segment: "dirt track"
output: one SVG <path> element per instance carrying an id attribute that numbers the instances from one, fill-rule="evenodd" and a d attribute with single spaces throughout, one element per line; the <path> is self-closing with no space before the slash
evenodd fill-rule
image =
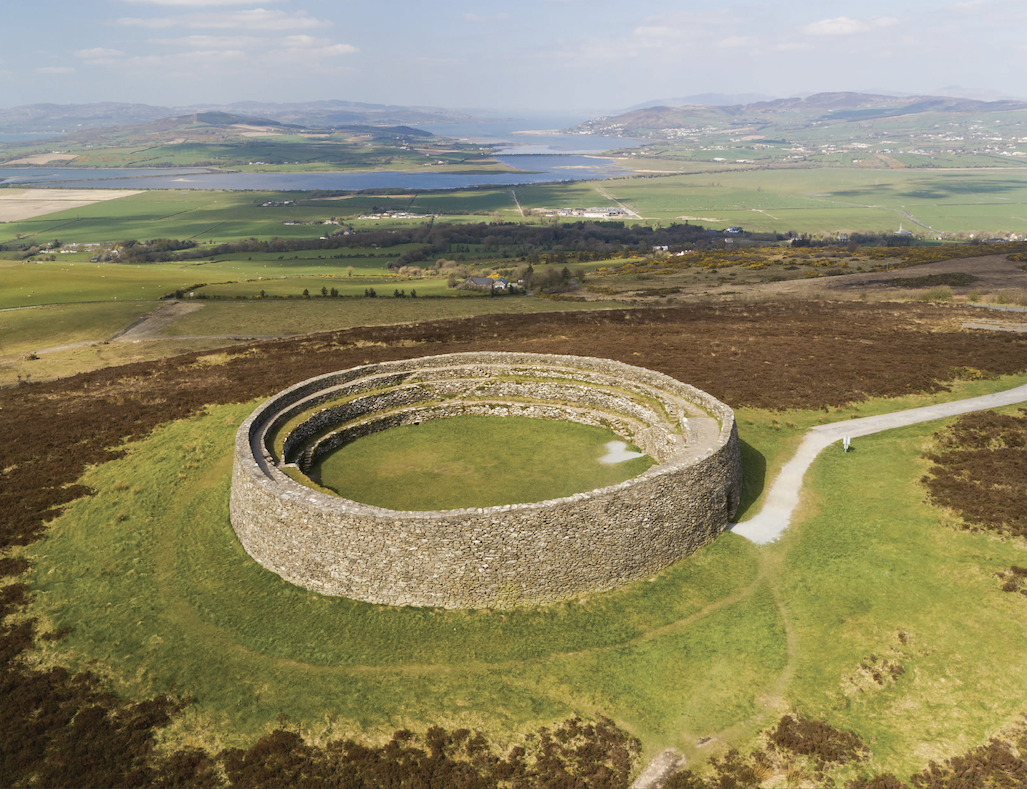
<path id="1" fill-rule="evenodd" d="M 162 305 L 154 312 L 144 316 L 120 332 L 109 339 L 128 342 L 150 339 L 156 334 L 183 316 L 201 309 L 204 305 L 198 302 L 191 303 L 175 301 Z"/>

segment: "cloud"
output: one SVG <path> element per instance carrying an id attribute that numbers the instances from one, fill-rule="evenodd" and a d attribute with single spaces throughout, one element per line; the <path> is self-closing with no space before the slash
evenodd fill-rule
<path id="1" fill-rule="evenodd" d="M 283 11 L 258 8 L 248 10 L 224 12 L 187 14 L 176 17 L 166 17 L 144 18 L 124 17 L 116 20 L 116 24 L 122 26 L 158 29 L 173 27 L 183 27 L 193 29 L 228 29 L 276 31 L 306 29 L 321 29 L 332 26 L 331 22 L 319 20 L 309 16 L 305 11 L 289 13 Z"/>
<path id="2" fill-rule="evenodd" d="M 149 39 L 148 43 L 158 45 L 187 47 L 191 48 L 208 49 L 223 48 L 228 49 L 232 48 L 239 49 L 261 44 L 265 39 L 252 36 L 222 36 L 200 35 L 190 35 L 176 38 L 159 38 Z"/>
<path id="3" fill-rule="evenodd" d="M 786 42 L 776 45 L 774 48 L 778 51 L 786 52 L 799 51 L 808 51 L 814 49 L 813 45 L 807 42 Z"/>
<path id="4" fill-rule="evenodd" d="M 758 43 L 755 38 L 739 36 L 731 36 L 716 42 L 716 46 L 723 48 L 729 48 L 755 46 Z"/>
<path id="5" fill-rule="evenodd" d="M 94 48 L 74 51 L 75 56 L 86 60 L 107 59 L 123 56 L 125 53 L 119 50 L 103 48 Z"/>
<path id="6" fill-rule="evenodd" d="M 505 13 L 489 14 L 463 13 L 463 17 L 466 21 L 475 22 L 486 22 L 506 20 L 509 15 Z"/>
<path id="7" fill-rule="evenodd" d="M 305 35 L 292 35 L 285 38 L 281 45 L 280 54 L 293 55 L 299 55 L 303 57 L 332 57 L 353 54 L 360 50 L 355 47 L 347 44 L 335 43 L 328 39 L 320 39 Z"/>
<path id="8" fill-rule="evenodd" d="M 75 69 L 71 67 L 41 67 L 34 70 L 36 73 L 45 74 L 67 74 L 74 73 Z"/>
<path id="9" fill-rule="evenodd" d="M 245 5 L 252 3 L 252 0 L 121 0 L 124 2 L 136 4 L 205 8 L 212 6 Z M 266 3 L 280 2 L 282 0 L 261 0 Z"/>
<path id="10" fill-rule="evenodd" d="M 238 50 L 215 49 L 209 50 L 197 49 L 172 55 L 147 55 L 132 57 L 120 62 L 119 65 L 136 73 L 158 74 L 163 78 L 209 78 L 213 72 L 222 76 L 234 72 L 244 72 L 249 70 L 247 66 L 248 58 L 244 51 Z"/>
<path id="11" fill-rule="evenodd" d="M 865 33 L 877 29 L 891 27 L 901 24 L 898 19 L 891 17 L 878 17 L 868 20 L 862 20 L 843 16 L 838 18 L 820 20 L 806 25 L 801 28 L 802 32 L 814 36 L 841 36 Z"/>
<path id="12" fill-rule="evenodd" d="M 993 6 L 994 4 L 985 0 L 971 0 L 968 2 L 963 2 L 957 3 L 947 6 L 945 10 L 963 13 L 975 13 Z"/>

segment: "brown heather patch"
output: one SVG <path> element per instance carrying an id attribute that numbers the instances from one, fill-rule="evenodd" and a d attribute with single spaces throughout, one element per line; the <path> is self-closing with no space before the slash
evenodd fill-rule
<path id="1" fill-rule="evenodd" d="M 775 779 L 784 778 L 788 785 L 834 786 L 829 771 L 837 766 L 866 760 L 871 752 L 866 744 L 855 734 L 837 729 L 822 721 L 809 719 L 797 714 L 783 715 L 776 727 L 763 733 L 766 738 L 766 746 L 744 754 L 733 748 L 723 756 L 711 758 L 705 768 L 699 766 L 674 772 L 663 784 L 664 789 L 696 789 L 714 787 L 730 789 L 761 786 Z"/>
<path id="2" fill-rule="evenodd" d="M 1027 409 L 1020 409 L 1021 416 L 1004 415 L 989 411 L 967 414 L 937 435 L 938 451 L 924 455 L 935 465 L 923 479 L 933 503 L 953 509 L 962 518 L 964 528 L 972 530 L 983 529 L 1019 537 L 1027 537 L 1027 508 L 1024 503 L 1027 492 Z"/>

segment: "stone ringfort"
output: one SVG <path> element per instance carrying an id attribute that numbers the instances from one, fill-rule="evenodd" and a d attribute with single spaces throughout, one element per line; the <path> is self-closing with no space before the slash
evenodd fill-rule
<path id="1" fill-rule="evenodd" d="M 260 564 L 294 584 L 322 593 L 383 604 L 464 608 L 501 608 L 558 601 L 577 595 L 608 590 L 654 574 L 716 538 L 734 517 L 741 491 L 740 449 L 732 410 L 712 396 L 663 374 L 606 359 L 517 353 L 482 352 L 445 355 L 367 365 L 306 380 L 268 400 L 246 419 L 237 433 L 231 499 L 231 522 L 245 550 Z M 554 500 L 475 509 L 403 512 L 357 503 L 300 483 L 320 455 L 377 430 L 463 414 L 559 419 L 604 426 L 649 454 L 657 463 L 638 476 L 617 485 Z"/>

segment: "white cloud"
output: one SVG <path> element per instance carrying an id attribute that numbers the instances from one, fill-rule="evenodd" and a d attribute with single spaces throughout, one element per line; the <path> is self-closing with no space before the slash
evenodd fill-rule
<path id="1" fill-rule="evenodd" d="M 150 55 L 134 57 L 124 61 L 123 65 L 137 72 L 158 73 L 164 77 L 171 76 L 200 78 L 209 77 L 214 70 L 223 75 L 230 72 L 234 65 L 237 71 L 245 70 L 247 59 L 246 53 L 240 50 L 216 50 L 196 50 L 168 55 Z"/>
<path id="2" fill-rule="evenodd" d="M 957 3 L 947 6 L 945 10 L 963 13 L 977 13 L 982 10 L 994 5 L 986 0 L 971 0 L 968 2 L 963 2 Z"/>
<path id="3" fill-rule="evenodd" d="M 77 57 L 89 60 L 117 58 L 126 54 L 119 50 L 103 48 L 92 48 L 90 49 L 79 50 L 73 53 Z"/>
<path id="4" fill-rule="evenodd" d="M 360 51 L 356 47 L 346 44 L 335 43 L 327 39 L 320 39 L 305 35 L 291 35 L 284 39 L 280 53 L 292 55 L 300 55 L 304 57 L 332 57 L 352 54 Z"/>
<path id="5" fill-rule="evenodd" d="M 260 44 L 265 40 L 261 38 L 250 36 L 225 36 L 191 35 L 175 38 L 149 39 L 148 43 L 157 45 L 178 46 L 201 49 L 228 48 L 240 49 Z"/>
<path id="6" fill-rule="evenodd" d="M 736 36 L 732 36 L 716 42 L 716 46 L 723 48 L 732 48 L 753 46 L 757 44 L 756 39 L 750 37 Z"/>
<path id="7" fill-rule="evenodd" d="M 877 17 L 867 20 L 855 19 L 843 16 L 835 18 L 822 20 L 805 25 L 800 29 L 806 34 L 816 36 L 841 36 L 865 33 L 877 29 L 891 27 L 901 24 L 898 19 L 891 17 Z"/>
<path id="8" fill-rule="evenodd" d="M 808 51 L 814 49 L 813 45 L 807 42 L 786 42 L 774 46 L 777 51 L 787 52 L 798 51 Z"/>
<path id="9" fill-rule="evenodd" d="M 35 69 L 35 73 L 46 74 L 56 74 L 54 75 L 74 73 L 75 69 L 71 67 L 43 67 Z"/>
<path id="10" fill-rule="evenodd" d="M 121 0 L 124 2 L 136 4 L 147 5 L 174 6 L 204 8 L 212 6 L 244 5 L 251 4 L 253 0 Z M 261 0 L 266 3 L 279 2 L 282 0 Z"/>
<path id="11" fill-rule="evenodd" d="M 332 22 L 322 21 L 311 17 L 304 11 L 289 13 L 282 11 L 258 8 L 242 11 L 188 14 L 176 17 L 135 18 L 131 17 L 118 18 L 115 23 L 121 26 L 159 29 L 173 27 L 183 27 L 193 29 L 229 29 L 277 31 L 307 29 L 321 29 L 332 26 Z"/>

